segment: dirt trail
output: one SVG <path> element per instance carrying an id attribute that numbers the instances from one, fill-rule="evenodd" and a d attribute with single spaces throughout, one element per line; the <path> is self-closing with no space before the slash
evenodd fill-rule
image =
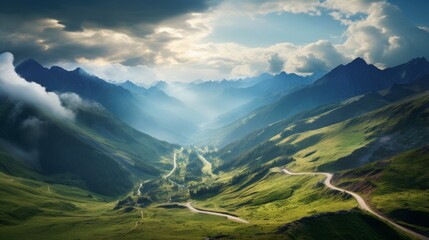
<path id="1" fill-rule="evenodd" d="M 140 220 L 136 221 L 136 222 L 133 228 L 130 229 L 127 233 L 131 232 L 132 231 L 136 228 L 137 228 L 137 227 L 143 220 L 144 215 L 143 214 L 143 210 L 140 210 L 141 218 Z"/>

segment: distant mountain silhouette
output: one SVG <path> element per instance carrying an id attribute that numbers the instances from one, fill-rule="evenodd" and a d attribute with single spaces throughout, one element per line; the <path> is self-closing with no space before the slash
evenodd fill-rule
<path id="1" fill-rule="evenodd" d="M 233 110 L 236 112 L 242 112 L 246 113 L 260 106 L 257 102 L 267 102 L 265 101 L 258 101 L 259 98 L 272 99 L 276 98 L 264 98 L 268 95 L 284 94 L 303 86 L 310 84 L 315 80 L 314 76 L 305 77 L 294 74 L 289 74 L 282 72 L 274 76 L 267 73 L 260 74 L 259 76 L 234 80 L 209 81 L 201 82 L 179 83 L 169 83 L 162 81 L 156 82 L 154 86 L 161 89 L 171 96 L 173 96 L 203 113 L 210 118 L 214 118 Z M 251 104 L 240 110 L 236 108 L 253 101 L 257 104 Z M 235 113 L 222 119 L 236 119 L 236 116 L 241 117 Z M 220 118 L 215 125 L 226 123 Z"/>
<path id="2" fill-rule="evenodd" d="M 60 67 L 54 66 L 49 69 L 44 67 L 31 58 L 19 64 L 16 68 L 16 72 L 28 81 L 35 82 L 43 86 L 49 91 L 62 93 L 69 92 L 76 93 L 84 99 L 95 101 L 99 103 L 105 108 L 118 117 L 130 125 L 139 130 L 161 139 L 176 143 L 186 141 L 188 135 L 196 131 L 195 121 L 198 121 L 198 117 L 188 119 L 180 114 L 184 106 L 180 102 L 167 96 L 163 92 L 156 89 L 150 90 L 140 88 L 141 93 L 137 93 L 111 83 L 109 83 L 95 76 L 90 75 L 82 69 L 78 68 L 72 71 L 68 71 Z M 167 98 L 169 104 L 164 104 Z"/>
<path id="3" fill-rule="evenodd" d="M 358 58 L 346 65 L 340 65 L 315 82 L 311 85 L 287 94 L 277 101 L 269 105 L 260 108 L 250 113 L 245 117 L 218 130 L 210 132 L 208 139 L 216 139 L 217 144 L 223 145 L 238 139 L 255 130 L 261 128 L 295 114 L 307 110 L 324 105 L 341 101 L 349 98 L 355 96 L 384 89 L 396 84 L 407 84 L 412 83 L 423 76 L 429 74 L 429 62 L 424 58 L 417 58 L 398 66 L 381 70 L 373 65 L 366 63 L 362 58 Z M 206 139 L 206 143 L 212 141 Z"/>

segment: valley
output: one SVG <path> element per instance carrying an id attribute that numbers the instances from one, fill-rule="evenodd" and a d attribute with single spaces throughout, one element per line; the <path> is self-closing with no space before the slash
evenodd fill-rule
<path id="1" fill-rule="evenodd" d="M 143 0 L 72 1 L 38 0 L 2 0 L 0 4 L 0 240 L 96 240 L 100 239 L 189 240 L 429 240 L 429 29 L 428 0 Z"/>
<path id="2" fill-rule="evenodd" d="M 12 239 L 25 237 L 25 234 L 31 234 L 37 238 L 80 237 L 72 232 L 64 232 L 63 235 L 45 236 L 42 229 L 61 229 L 62 225 L 67 226 L 72 222 L 81 229 L 85 229 L 85 238 L 89 236 L 100 238 L 108 237 L 131 239 L 141 235 L 148 239 L 168 238 L 167 235 L 162 235 L 162 230 L 155 230 L 161 222 L 164 227 L 176 229 L 180 224 L 187 228 L 202 228 L 202 232 L 195 229 L 191 236 L 187 230 L 181 234 L 175 230 L 175 234 L 181 238 L 202 236 L 201 234 L 213 233 L 214 236 L 228 235 L 238 237 L 252 237 L 248 227 L 240 227 L 235 224 L 251 224 L 255 226 L 253 221 L 249 222 L 229 213 L 211 212 L 213 208 L 208 211 L 193 207 L 190 202 L 182 203 L 156 203 L 142 208 L 135 206 L 124 208 L 114 211 L 115 201 L 88 194 L 88 200 L 84 200 L 79 196 L 87 193 L 78 189 L 73 189 L 67 186 L 55 185 L 46 187 L 43 183 L 34 181 L 29 185 L 28 181 L 15 177 L 8 181 L 12 188 L 22 185 L 22 191 L 29 191 L 26 196 L 35 200 L 40 197 L 40 204 L 50 198 L 51 203 L 40 208 L 37 202 L 32 202 L 32 206 L 22 209 L 23 213 L 32 218 L 31 222 L 19 226 L 31 230 L 18 235 L 12 234 L 17 230 L 13 228 L 2 228 L 1 234 Z M 56 216 L 55 223 L 45 220 L 49 219 L 47 211 L 53 214 L 60 211 L 64 215 L 60 221 Z M 263 222 L 267 221 L 266 217 L 256 222 L 266 231 L 271 231 L 269 226 L 264 226 Z M 223 226 L 222 228 L 209 230 L 211 225 L 216 224 Z M 266 237 L 281 236 L 273 233 L 265 233 Z M 207 206 L 205 201 L 197 200 L 198 205 Z M 69 208 L 60 207 L 65 201 L 69 203 Z M 137 197 L 142 186 L 139 185 L 136 192 Z M 40 213 L 30 209 L 43 209 Z M 89 229 L 100 229 L 100 232 L 94 232 Z M 242 233 L 237 234 L 237 228 L 242 229 Z M 178 219 L 184 219 L 180 220 L 166 221 L 166 219 Z M 112 224 L 116 225 L 115 229 L 108 227 Z M 37 198 L 28 194 L 39 194 Z M 215 208 L 216 210 L 226 212 L 221 208 Z M 21 196 L 9 196 L 9 198 L 15 198 Z M 45 219 L 37 224 L 38 219 Z M 159 233 L 148 232 L 148 229 Z M 183 149 L 174 153 L 179 154 Z M 229 224 L 227 219 L 233 220 Z M 30 191 L 28 187 L 35 189 Z M 134 224 L 132 218 L 136 219 Z"/>
<path id="3" fill-rule="evenodd" d="M 339 66 L 318 79 L 283 73 L 242 79 L 185 84 L 158 82 L 148 89 L 128 82 L 116 85 L 90 75 L 81 69 L 70 71 L 57 67 L 46 68 L 31 59 L 13 67 L 11 55 L 5 54 L 3 74 L 24 86 L 37 85 L 47 96 L 56 96 L 61 112 L 49 111 L 32 101 L 18 98 L 9 92 L 2 93 L 0 107 L 0 235 L 6 239 L 235 239 L 429 239 L 428 175 L 429 113 L 429 62 L 419 57 L 396 67 L 381 70 L 361 59 Z M 121 101 L 110 102 L 104 94 L 115 96 Z M 2 77 L 2 83 L 15 86 Z M 377 77 L 381 79 L 376 85 L 371 83 Z M 343 89 L 334 88 L 338 84 L 344 84 Z M 297 102 L 298 96 L 306 100 Z M 59 83 L 55 79 L 65 79 Z"/>

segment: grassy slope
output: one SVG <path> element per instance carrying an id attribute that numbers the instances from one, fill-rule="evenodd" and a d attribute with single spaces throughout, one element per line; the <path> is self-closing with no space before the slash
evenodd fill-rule
<path id="1" fill-rule="evenodd" d="M 332 169 L 342 169 L 364 165 L 368 161 L 379 160 L 383 157 L 417 147 L 428 142 L 428 117 L 429 94 L 427 92 L 395 103 L 363 115 L 336 124 L 313 130 L 287 136 L 277 135 L 270 140 L 263 149 L 257 148 L 229 162 L 232 168 L 220 168 L 219 181 L 224 183 L 221 190 L 217 192 L 217 196 L 203 195 L 198 203 L 204 207 L 216 209 L 220 211 L 229 211 L 246 219 L 250 219 L 271 228 L 283 221 L 288 222 L 319 212 L 330 212 L 342 209 L 349 209 L 357 205 L 353 200 L 348 200 L 330 192 L 317 185 L 317 178 L 303 177 L 288 177 L 278 173 L 260 174 L 263 169 L 255 168 L 255 164 L 260 165 L 269 164 L 282 157 L 292 156 L 294 160 L 287 165 L 295 171 L 306 170 L 311 171 L 319 168 Z M 273 155 L 262 151 L 273 145 L 282 147 L 291 146 L 292 152 L 279 151 Z M 344 157 L 351 156 L 358 149 L 368 150 L 373 154 L 363 160 L 362 154 L 344 160 Z M 253 170 L 257 170 L 236 183 L 234 177 Z M 414 200 L 424 205 L 425 198 L 421 195 Z M 394 187 L 396 183 L 388 182 L 385 184 Z M 341 164 L 335 165 L 338 159 Z M 306 209 L 301 208 L 305 203 Z M 368 145 L 372 148 L 365 149 Z M 392 194 L 400 192 L 396 190 Z"/>
<path id="2" fill-rule="evenodd" d="M 388 216 L 429 236 L 429 204 L 427 200 L 429 196 L 428 188 L 429 190 L 429 147 L 427 146 L 422 148 L 409 151 L 398 155 L 392 158 L 382 161 L 366 165 L 360 168 L 344 172 L 340 174 L 335 178 L 339 185 L 363 194 L 375 208 Z"/>
<path id="3" fill-rule="evenodd" d="M 162 170 L 170 168 L 170 164 L 160 164 L 161 161 L 166 154 L 171 154 L 176 146 L 163 141 L 158 140 L 150 136 L 140 132 L 128 126 L 105 111 L 88 111 L 83 109 L 78 113 L 77 125 L 80 133 L 94 139 L 110 148 L 115 150 L 114 155 L 127 159 L 129 159 L 138 164 L 150 168 L 150 165 L 154 166 Z M 153 171 L 155 169 L 148 169 L 149 171 Z"/>
<path id="4" fill-rule="evenodd" d="M 222 236 L 226 239 L 290 239 L 290 235 L 302 229 L 298 228 L 292 232 L 278 232 L 278 228 L 286 223 L 321 212 L 333 212 L 343 209 L 350 209 L 357 205 L 354 201 L 324 188 L 319 182 L 320 177 L 299 177 L 287 176 L 273 170 L 265 175 L 257 182 L 251 182 L 252 176 L 227 187 L 223 195 L 210 199 L 195 201 L 196 206 L 215 210 L 232 212 L 250 221 L 250 224 L 240 224 L 218 217 L 192 213 L 186 209 L 170 209 L 158 208 L 156 203 L 142 209 L 138 208 L 127 213 L 122 209 L 116 211 L 112 210 L 116 203 L 113 199 L 102 196 L 74 187 L 64 185 L 45 183 L 50 181 L 27 169 L 4 152 L 0 156 L 0 167 L 4 173 L 0 173 L 0 215 L 2 220 L 0 224 L 0 235 L 8 239 L 134 239 L 138 238 L 149 239 L 202 239 L 208 236 Z M 378 225 L 371 225 L 353 218 L 346 218 L 336 223 L 342 229 L 350 224 L 359 227 L 342 231 L 324 231 L 325 236 L 330 236 L 335 233 L 346 236 L 350 234 L 373 233 Z M 389 239 L 395 232 L 391 231 L 378 239 Z M 318 219 L 315 224 L 304 224 L 315 231 Z M 9 174 L 19 172 L 22 177 L 17 177 Z M 183 162 L 185 156 L 179 156 L 179 161 Z M 134 230 L 130 231 L 139 220 L 139 224 Z M 302 237 L 306 236 L 311 237 L 309 233 L 304 234 L 300 233 Z M 140 213 L 143 209 L 143 221 Z"/>
<path id="5" fill-rule="evenodd" d="M 337 211 L 344 209 L 350 209 L 356 206 L 355 202 L 347 197 L 332 191 L 327 190 L 319 182 L 322 178 L 317 177 L 313 178 L 309 177 L 293 177 L 287 176 L 277 170 L 273 170 L 254 182 L 255 176 L 250 176 L 244 180 L 238 183 L 226 186 L 223 190 L 221 194 L 207 199 L 201 198 L 196 204 L 203 206 L 201 207 L 231 212 L 243 218 L 272 230 L 284 223 L 296 220 L 302 217 L 312 215 L 316 213 Z"/>
<path id="6" fill-rule="evenodd" d="M 255 221 L 250 224 L 240 224 L 219 217 L 192 213 L 186 209 L 165 209 L 152 205 L 143 209 L 139 208 L 126 213 L 122 210 L 112 210 L 115 204 L 113 201 L 77 188 L 58 184 L 48 184 L 39 181 L 10 176 L 6 174 L 0 173 L 0 196 L 1 194 L 0 215 L 2 220 L 0 224 L 0 235 L 6 239 L 134 239 L 138 238 L 147 239 L 203 239 L 209 236 L 213 237 L 222 236 L 226 239 L 290 239 L 286 233 L 276 233 L 278 224 L 268 227 L 260 222 L 271 222 L 267 219 L 259 222 Z M 358 231 L 352 232 L 356 229 L 346 229 L 353 231 L 340 234 L 349 234 L 365 232 L 370 233 L 376 232 L 374 227 L 348 218 L 340 221 L 346 225 L 351 224 L 359 226 Z M 136 228 L 130 231 L 139 219 L 140 221 Z M 394 232 L 381 239 L 388 239 Z M 140 210 L 143 210 L 143 220 L 141 219 Z M 312 236 L 306 233 L 299 236 Z M 314 224 L 309 226 L 314 230 Z M 325 233 L 329 235 L 336 231 Z"/>
<path id="7" fill-rule="evenodd" d="M 286 225 L 280 229 L 280 233 L 285 235 L 291 239 L 303 240 L 310 239 L 348 239 L 352 240 L 373 239 L 410 239 L 410 238 L 402 234 L 392 230 L 387 224 L 381 221 L 359 211 L 354 210 L 347 212 L 339 212 L 335 214 L 326 214 L 315 217 L 305 218 Z"/>
<path id="8" fill-rule="evenodd" d="M 155 177 L 170 168 L 171 162 L 164 156 L 171 154 L 175 146 L 155 139 L 133 129 L 115 118 L 104 110 L 94 106 L 76 109 L 77 115 L 75 121 L 68 121 L 60 120 L 46 114 L 42 114 L 32 108 L 24 106 L 20 107 L 2 98 L 0 106 L 0 138 L 10 145 L 1 145 L 11 153 L 12 149 L 11 144 L 26 151 L 38 153 L 39 171 L 45 175 L 58 175 L 50 180 L 81 187 L 85 187 L 95 192 L 111 196 L 123 194 L 131 190 L 132 182 Z M 29 119 L 39 119 L 41 123 L 37 128 L 23 128 L 23 123 Z"/>
<path id="9" fill-rule="evenodd" d="M 206 234 L 201 236 L 211 236 L 224 235 L 225 239 L 273 239 L 289 239 L 288 235 L 281 233 L 276 233 L 279 227 L 286 223 L 319 213 L 334 212 L 345 209 L 349 210 L 357 206 L 356 202 L 349 197 L 327 189 L 320 183 L 323 177 L 298 177 L 285 175 L 276 168 L 270 168 L 270 164 L 265 165 L 269 167 L 261 174 L 257 169 L 230 184 L 231 178 L 240 174 L 241 169 L 219 175 L 216 183 L 223 182 L 221 194 L 205 194 L 192 197 L 192 201 L 196 207 L 234 214 L 250 221 L 249 225 L 238 224 L 220 219 L 209 217 L 210 221 L 204 223 L 196 221 L 204 220 L 206 216 L 196 215 L 181 209 L 162 209 L 162 213 L 157 213 L 162 223 L 160 227 L 162 232 L 155 232 L 159 238 L 167 238 L 175 236 L 179 239 L 193 235 L 181 235 L 192 231 L 196 234 Z M 143 186 L 143 195 L 161 203 L 166 202 L 170 197 L 173 201 L 185 201 L 189 196 L 186 189 L 181 191 L 171 183 L 165 180 L 159 180 Z M 188 173 L 183 170 L 188 168 L 189 164 L 193 165 L 194 157 L 191 150 L 186 150 L 178 155 L 177 161 L 179 167 L 171 177 L 176 182 L 185 182 L 191 190 L 204 185 L 210 185 L 213 180 L 205 177 L 197 184 L 192 180 L 187 182 L 184 179 Z M 359 224 L 359 231 L 374 232 L 367 224 L 351 219 L 352 223 Z M 174 231 L 164 230 L 173 223 L 179 224 L 171 226 Z M 194 227 L 202 227 L 201 231 L 193 231 Z M 166 217 L 174 219 L 174 223 L 167 221 Z M 212 221 L 220 221 L 215 227 Z M 389 236 L 396 233 L 390 230 Z M 155 203 L 148 209 L 154 209 Z M 327 236 L 333 232 L 326 232 Z M 149 188 L 153 184 L 155 188 Z M 190 214 L 193 218 L 186 214 Z"/>
<path id="10" fill-rule="evenodd" d="M 5 239 L 130 239 L 141 237 L 145 239 L 169 239 L 202 238 L 211 234 L 218 235 L 225 231 L 232 232 L 239 224 L 227 221 L 221 218 L 204 215 L 193 214 L 187 210 L 172 209 L 168 210 L 153 206 L 143 209 L 144 217 L 142 223 L 134 231 L 128 232 L 141 217 L 139 208 L 127 213 L 121 209 L 116 211 L 112 210 L 116 203 L 113 199 L 92 193 L 82 189 L 65 185 L 47 183 L 35 179 L 43 179 L 44 177 L 25 168 L 25 166 L 18 163 L 10 164 L 15 159 L 3 152 L 0 155 L 0 164 L 2 171 L 10 173 L 16 171 L 26 176 L 19 177 L 0 172 L 0 236 Z M 213 226 L 217 226 L 214 230 Z"/>
<path id="11" fill-rule="evenodd" d="M 272 124 L 256 131 L 237 141 L 226 146 L 219 151 L 219 157 L 226 161 L 232 160 L 241 154 L 250 150 L 259 144 L 268 140 L 280 133 L 283 138 L 295 134 L 322 128 L 363 114 L 382 107 L 388 104 L 425 91 L 429 88 L 429 84 L 427 84 L 427 78 L 424 78 L 417 83 L 410 85 L 395 85 L 378 93 L 371 93 L 349 99 L 339 103 L 321 107 L 305 112 L 293 116 Z"/>
<path id="12" fill-rule="evenodd" d="M 344 169 L 358 167 L 370 161 L 379 160 L 386 156 L 396 154 L 399 152 L 421 146 L 428 142 L 429 136 L 428 120 L 427 116 L 429 112 L 428 106 L 429 102 L 429 93 L 427 92 L 390 105 L 355 118 L 336 124 L 322 128 L 302 133 L 296 134 L 283 138 L 279 134 L 271 139 L 281 145 L 283 144 L 291 144 L 297 147 L 298 151 L 292 156 L 296 161 L 289 165 L 295 170 L 313 170 L 318 168 L 325 171 L 336 171 Z M 344 158 L 364 147 L 369 147 L 363 151 L 349 158 Z M 364 156 L 369 152 L 371 156 Z"/>
<path id="13" fill-rule="evenodd" d="M 259 144 L 270 139 L 274 136 L 280 133 L 284 137 L 299 133 L 321 128 L 327 126 L 337 123 L 362 114 L 381 107 L 389 103 L 381 95 L 374 93 L 369 94 L 353 98 L 343 102 L 315 109 L 305 112 L 275 123 L 254 132 L 239 140 L 224 147 L 220 152 L 220 157 L 226 160 L 230 160 L 242 153 L 250 150 Z"/>
<path id="14" fill-rule="evenodd" d="M 194 201 L 197 207 L 230 212 L 250 221 L 249 225 L 238 224 L 218 217 L 194 214 L 182 209 L 162 209 L 152 205 L 144 209 L 144 217 L 142 223 L 134 231 L 128 232 L 140 218 L 139 208 L 127 214 L 121 210 L 113 212 L 114 200 L 98 196 L 81 189 L 38 181 L 40 176 L 22 169 L 20 165 L 3 164 L 2 171 L 8 173 L 0 175 L 1 215 L 0 235 L 10 239 L 34 238 L 39 239 L 54 238 L 109 238 L 182 239 L 187 238 L 195 239 L 224 234 L 229 238 L 258 239 L 287 238 L 297 236 L 303 239 L 312 239 L 316 233 L 327 238 L 343 233 L 345 237 L 354 236 L 370 239 L 374 229 L 386 227 L 370 217 L 352 214 L 345 217 L 322 219 L 311 219 L 306 222 L 296 222 L 296 227 L 281 233 L 276 233 L 280 225 L 319 213 L 353 209 L 357 205 L 354 200 L 325 188 L 320 182 L 322 177 L 302 176 L 286 176 L 274 168 L 276 156 L 261 152 L 250 155 L 257 164 L 267 167 L 259 169 L 253 163 L 237 164 L 233 171 L 220 172 L 218 181 L 224 185 L 217 196 L 200 196 Z M 333 162 L 333 156 L 339 158 L 350 154 L 355 150 L 380 137 L 394 133 L 398 130 L 410 125 L 422 131 L 421 125 L 426 127 L 428 94 L 424 94 L 409 100 L 395 104 L 356 118 L 320 129 L 284 137 L 279 134 L 268 144 L 291 145 L 299 151 L 289 153 L 297 160 L 289 164 L 295 168 L 312 169 L 320 165 Z M 382 235 L 376 235 L 381 239 L 399 238 L 395 232 L 385 230 Z M 195 159 L 178 159 L 180 168 L 186 168 L 189 162 L 202 163 Z M 323 223 L 330 222 L 340 230 L 329 228 L 319 228 Z M 9 155 L 3 154 L 1 163 L 12 160 Z M 179 179 L 186 176 L 179 170 L 173 177 Z M 238 175 L 248 172 L 243 178 L 230 182 Z M 163 192 L 176 191 L 174 187 L 162 190 L 163 184 L 160 188 Z M 21 173 L 25 178 L 9 175 L 15 172 Z M 311 149 L 315 143 L 318 149 Z M 349 228 L 350 224 L 356 227 Z"/>

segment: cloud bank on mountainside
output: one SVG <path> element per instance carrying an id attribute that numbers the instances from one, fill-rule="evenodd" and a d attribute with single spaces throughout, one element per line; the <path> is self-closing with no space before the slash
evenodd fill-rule
<path id="1" fill-rule="evenodd" d="M 71 120 L 74 120 L 74 113 L 63 106 L 59 97 L 57 94 L 51 92 L 47 92 L 45 88 L 38 84 L 33 82 L 28 82 L 16 73 L 13 63 L 14 58 L 12 54 L 7 52 L 0 54 L 0 94 L 4 95 L 15 101 L 22 102 L 30 105 L 42 111 L 60 118 Z"/>

